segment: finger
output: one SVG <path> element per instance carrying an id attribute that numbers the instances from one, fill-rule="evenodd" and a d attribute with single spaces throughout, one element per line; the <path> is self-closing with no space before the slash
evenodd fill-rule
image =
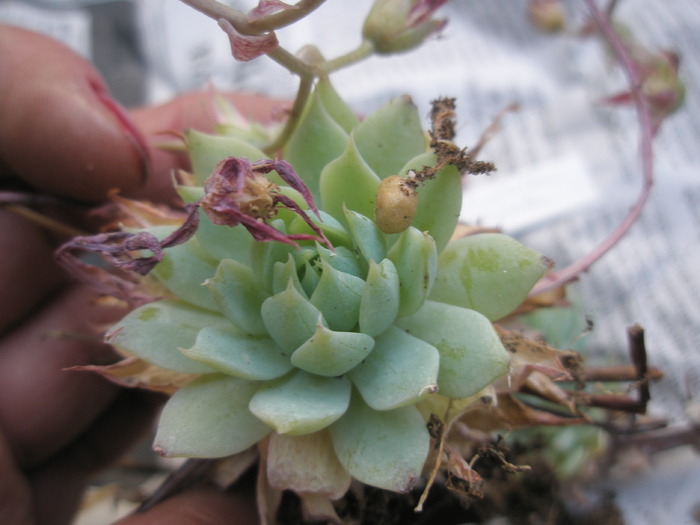
<path id="1" fill-rule="evenodd" d="M 142 514 L 135 514 L 120 521 L 116 525 L 161 525 L 165 523 L 169 525 L 253 525 L 258 523 L 253 494 L 247 493 L 225 494 L 213 489 L 198 489 L 183 493 L 168 500 Z"/>
<path id="2" fill-rule="evenodd" d="M 115 360 L 112 349 L 96 341 L 94 328 L 108 322 L 113 313 L 92 304 L 93 292 L 83 287 L 73 287 L 62 291 L 44 305 L 31 319 L 16 328 L 0 341 L 0 384 L 3 392 L 0 398 L 0 425 L 21 468 L 25 468 L 36 465 L 55 453 L 88 427 L 91 423 L 112 401 L 118 392 L 117 387 L 94 375 L 64 371 L 68 367 L 84 364 L 100 364 Z"/>
<path id="3" fill-rule="evenodd" d="M 24 219 L 8 211 L 0 209 L 0 254 L 4 254 L 0 258 L 0 297 L 4 298 L 0 303 L 0 335 L 4 333 L 34 311 L 36 307 L 46 296 L 57 288 L 64 278 L 53 259 L 53 248 L 43 232 Z"/>
<path id="4" fill-rule="evenodd" d="M 0 100 L 4 109 L 0 124 L 0 165 L 41 191 L 82 200 L 96 201 L 104 199 L 110 189 L 116 187 L 130 190 L 143 184 L 147 172 L 148 160 L 145 142 L 125 113 L 109 96 L 100 76 L 89 63 L 61 44 L 41 35 L 9 26 L 0 26 Z"/>
<path id="5" fill-rule="evenodd" d="M 91 476 L 96 472 L 112 463 L 143 435 L 162 403 L 162 396 L 157 396 L 147 392 L 131 390 L 124 390 L 110 407 L 80 436 L 48 461 L 28 473 L 32 491 L 37 524 L 61 525 L 70 523 L 81 498 L 84 489 Z"/>
<path id="6" fill-rule="evenodd" d="M 0 522 L 6 525 L 34 525 L 29 485 L 24 476 L 15 463 L 11 448 L 0 432 Z"/>
<path id="7" fill-rule="evenodd" d="M 214 94 L 210 92 L 194 92 L 182 95 L 162 105 L 131 110 L 131 117 L 146 139 L 149 147 L 153 176 L 149 178 L 145 186 L 134 193 L 135 196 L 157 201 L 167 201 L 175 196 L 172 184 L 172 173 L 178 169 L 189 169 L 186 153 L 176 154 L 159 146 L 171 139 L 167 133 L 181 133 L 186 130 L 193 129 L 208 133 L 213 132 L 220 119 L 214 108 Z M 253 94 L 235 93 L 225 95 L 226 99 L 236 107 L 245 119 L 265 124 L 271 122 L 274 114 L 282 114 L 290 105 L 289 101 Z"/>

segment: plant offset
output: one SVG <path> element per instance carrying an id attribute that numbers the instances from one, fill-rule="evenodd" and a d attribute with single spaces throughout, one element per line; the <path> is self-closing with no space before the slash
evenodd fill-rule
<path id="1" fill-rule="evenodd" d="M 509 394 L 539 374 L 529 387 L 549 398 L 560 392 L 551 380 L 569 377 L 555 350 L 531 343 L 492 324 L 517 309 L 551 266 L 547 259 L 500 232 L 455 237 L 464 175 L 489 172 L 495 167 L 454 144 L 454 100 L 435 100 L 429 130 L 423 130 L 420 115 L 408 96 L 393 99 L 360 121 L 328 80 L 332 72 L 371 55 L 403 52 L 417 45 L 445 25 L 432 14 L 444 1 L 378 0 L 367 17 L 358 49 L 328 61 L 311 46 L 294 56 L 278 45 L 274 30 L 304 17 L 323 2 L 301 0 L 295 7 L 268 0 L 246 15 L 212 1 L 185 1 L 215 19 L 229 37 L 235 58 L 249 60 L 265 54 L 300 77 L 299 90 L 286 122 L 278 128 L 246 124 L 217 95 L 211 95 L 225 120 L 216 136 L 190 131 L 183 134 L 193 170 L 177 174 L 177 190 L 185 205 L 184 214 L 114 197 L 124 214 L 124 231 L 74 239 L 59 251 L 63 261 L 94 277 L 99 287 L 137 307 L 108 331 L 107 340 L 126 357 L 122 363 L 95 369 L 122 382 L 172 392 L 160 418 L 154 448 L 160 455 L 228 459 L 251 449 L 259 451 L 261 484 L 298 493 L 311 517 L 333 515 L 323 503 L 344 497 L 353 480 L 382 489 L 404 493 L 420 483 L 430 485 L 440 471 L 469 485 L 479 479 L 448 436 L 453 424 L 471 413 L 491 414 L 469 423 L 476 430 L 515 426 L 514 421 L 537 420 Z M 80 251 L 100 252 L 114 266 L 111 274 L 87 266 L 75 254 Z M 500 400 L 500 413 L 491 409 Z"/>

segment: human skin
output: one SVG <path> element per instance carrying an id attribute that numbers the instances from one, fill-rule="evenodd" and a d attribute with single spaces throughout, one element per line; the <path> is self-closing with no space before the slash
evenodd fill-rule
<path id="1" fill-rule="evenodd" d="M 97 328 L 112 322 L 125 312 L 94 305 L 95 292 L 71 279 L 56 263 L 52 252 L 67 237 L 41 226 L 6 204 L 8 192 L 58 197 L 64 205 L 39 210 L 55 219 L 86 230 L 94 226 L 81 219 L 85 214 L 76 211 L 105 201 L 109 191 L 117 187 L 122 195 L 166 202 L 175 200 L 169 179 L 173 169 L 186 166 L 184 157 L 155 148 L 162 132 L 189 129 L 210 130 L 214 119 L 206 93 L 188 94 L 162 106 L 124 111 L 110 97 L 94 67 L 62 45 L 37 34 L 8 26 L 0 26 L 0 243 L 0 439 L 0 523 L 7 525 L 70 524 L 86 482 L 98 471 L 113 462 L 147 430 L 163 399 L 151 393 L 121 389 L 94 374 L 64 371 L 71 366 L 108 363 L 116 359 L 112 350 L 97 338 Z M 142 514 L 126 517 L 119 525 L 170 524 L 246 524 L 258 522 L 251 492 L 224 494 L 213 488 L 203 488 L 174 497 Z M 235 95 L 231 98 L 249 117 L 265 120 L 280 103 L 252 95 Z"/>

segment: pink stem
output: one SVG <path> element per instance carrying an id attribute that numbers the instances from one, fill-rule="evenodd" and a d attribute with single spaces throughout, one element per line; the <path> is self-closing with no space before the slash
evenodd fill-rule
<path id="1" fill-rule="evenodd" d="M 640 152 L 643 175 L 643 186 L 637 199 L 622 222 L 615 228 L 607 238 L 590 253 L 559 272 L 548 275 L 535 286 L 531 295 L 551 290 L 573 280 L 580 274 L 586 271 L 606 253 L 621 240 L 640 215 L 650 194 L 653 183 L 653 139 L 654 131 L 648 106 L 641 92 L 641 79 L 638 69 L 621 40 L 614 30 L 608 17 L 602 14 L 594 0 L 584 0 L 594 20 L 619 61 L 628 80 L 638 116 L 640 127 Z"/>

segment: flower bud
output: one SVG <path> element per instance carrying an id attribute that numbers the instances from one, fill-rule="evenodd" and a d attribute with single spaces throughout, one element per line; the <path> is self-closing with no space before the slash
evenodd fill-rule
<path id="1" fill-rule="evenodd" d="M 446 20 L 438 20 L 430 18 L 436 9 L 443 5 L 448 0 L 376 0 L 364 23 L 363 30 L 363 37 L 373 43 L 377 53 L 386 54 L 405 51 L 422 43 L 427 37 L 443 28 L 446 24 Z"/>
<path id="2" fill-rule="evenodd" d="M 407 184 L 404 178 L 398 175 L 393 175 L 383 179 L 378 188 L 375 209 L 375 221 L 378 228 L 385 233 L 400 233 L 410 226 L 416 212 L 418 201 L 418 195 L 414 187 Z"/>
<path id="3" fill-rule="evenodd" d="M 548 33 L 554 33 L 563 29 L 565 24 L 565 18 L 563 8 L 560 0 L 530 0 L 528 7 L 528 15 L 531 22 L 536 29 Z"/>

